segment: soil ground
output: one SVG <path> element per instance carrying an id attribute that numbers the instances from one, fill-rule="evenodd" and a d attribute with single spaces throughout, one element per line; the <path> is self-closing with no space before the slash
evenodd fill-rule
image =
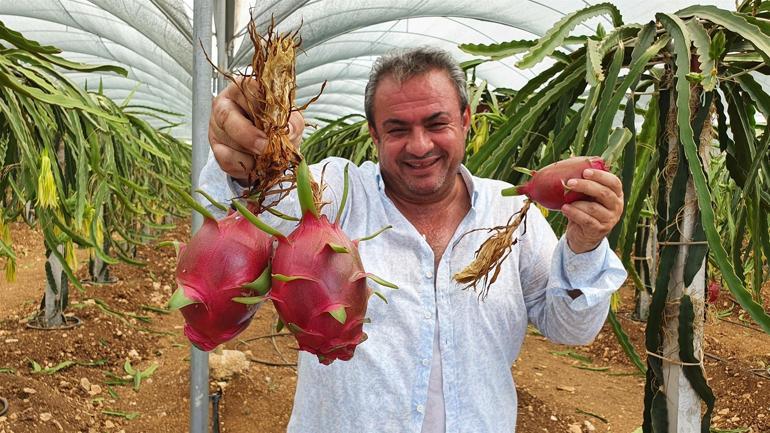
<path id="1" fill-rule="evenodd" d="M 68 314 L 77 316 L 83 323 L 73 329 L 44 331 L 27 329 L 26 323 L 36 310 L 43 292 L 43 249 L 39 233 L 20 225 L 12 226 L 12 238 L 19 258 L 15 283 L 0 282 L 0 395 L 9 401 L 9 411 L 0 417 L 0 433 L 97 432 L 182 432 L 188 429 L 189 346 L 182 332 L 182 315 L 160 313 L 174 286 L 175 255 L 171 248 L 146 247 L 138 249 L 138 257 L 148 263 L 143 269 L 120 264 L 111 268 L 118 282 L 111 285 L 89 285 L 83 293 L 73 289 Z M 568 347 L 551 344 L 531 329 L 520 358 L 512 368 L 520 396 L 518 432 L 633 432 L 642 422 L 643 380 L 621 349 L 607 324 L 595 342 L 587 347 Z M 707 312 L 705 372 L 717 398 L 712 432 L 770 433 L 770 337 L 760 331 L 725 293 Z M 212 381 L 211 390 L 223 389 L 218 411 L 221 433 L 284 432 L 290 414 L 296 378 L 292 337 L 272 335 L 275 312 L 268 306 L 261 308 L 249 329 L 224 348 L 245 353 L 245 370 L 225 380 Z M 631 320 L 632 288 L 622 288 L 624 303 L 617 315 L 638 352 L 643 354 L 644 324 Z M 125 370 L 154 371 L 137 384 Z M 188 227 L 183 226 L 163 238 L 188 239 Z M 769 309 L 770 287 L 764 287 L 765 309 Z M 78 274 L 85 279 L 85 265 Z"/>

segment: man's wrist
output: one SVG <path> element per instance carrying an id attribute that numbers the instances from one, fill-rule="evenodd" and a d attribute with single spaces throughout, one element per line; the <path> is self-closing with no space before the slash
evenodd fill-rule
<path id="1" fill-rule="evenodd" d="M 573 243 L 568 236 L 567 239 L 567 245 L 570 250 L 575 254 L 580 254 L 592 251 L 596 249 L 601 243 L 602 239 L 592 244 L 590 243 L 586 244 L 582 243 Z"/>

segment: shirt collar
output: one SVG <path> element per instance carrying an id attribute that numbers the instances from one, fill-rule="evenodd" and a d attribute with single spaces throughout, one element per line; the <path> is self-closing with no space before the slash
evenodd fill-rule
<path id="1" fill-rule="evenodd" d="M 462 163 L 459 168 L 459 172 L 466 185 L 466 187 L 470 196 L 471 208 L 475 208 L 479 193 L 475 186 L 475 181 L 473 176 L 467 168 Z M 385 187 L 379 163 L 375 165 L 376 169 L 375 176 L 379 191 L 384 194 L 384 189 Z"/>

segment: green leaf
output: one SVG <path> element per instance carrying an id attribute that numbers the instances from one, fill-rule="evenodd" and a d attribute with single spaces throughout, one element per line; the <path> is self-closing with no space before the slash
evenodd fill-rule
<path id="1" fill-rule="evenodd" d="M 555 50 L 558 46 L 562 45 L 570 32 L 579 24 L 591 18 L 601 15 L 607 14 L 611 16 L 614 26 L 618 27 L 622 25 L 622 18 L 618 9 L 612 3 L 602 3 L 587 7 L 583 9 L 564 16 L 542 37 L 537 40 L 537 42 L 521 60 L 515 64 L 519 69 L 526 69 L 532 67 L 541 61 Z"/>
<path id="2" fill-rule="evenodd" d="M 327 244 L 334 252 L 339 253 L 350 253 L 350 251 L 345 247 L 344 246 L 332 243 L 327 243 Z"/>
<path id="3" fill-rule="evenodd" d="M 173 293 L 166 307 L 171 310 L 176 310 L 200 302 L 187 297 L 184 292 L 184 288 L 180 285 L 177 290 Z"/>
<path id="4" fill-rule="evenodd" d="M 341 220 L 346 204 L 349 191 L 349 164 L 346 164 L 344 168 L 343 181 L 343 191 L 339 206 L 338 211 L 334 220 L 336 224 L 340 224 Z"/>
<path id="5" fill-rule="evenodd" d="M 253 305 L 261 303 L 265 301 L 265 298 L 262 296 L 255 296 L 253 297 L 234 297 L 230 299 L 234 302 L 239 303 L 247 305 Z"/>
<path id="6" fill-rule="evenodd" d="M 316 281 L 316 279 L 310 277 L 302 276 L 288 276 L 281 274 L 272 274 L 272 278 L 284 282 L 290 282 L 296 280 L 303 280 Z"/>
<path id="7" fill-rule="evenodd" d="M 338 308 L 328 311 L 329 314 L 336 319 L 339 323 L 344 325 L 346 321 L 347 316 L 346 314 L 345 307 L 343 306 L 339 306 Z"/>
<path id="8" fill-rule="evenodd" d="M 392 227 L 393 226 L 390 225 L 383 227 L 376 232 L 368 236 L 357 239 L 355 242 L 367 241 L 372 239 L 376 237 L 385 231 L 392 228 Z"/>
<path id="9" fill-rule="evenodd" d="M 258 228 L 264 232 L 268 234 L 276 237 L 280 239 L 285 237 L 282 233 L 262 221 L 242 204 L 241 204 L 239 200 L 233 200 L 232 203 L 233 207 L 235 207 L 237 211 Z"/>
<path id="10" fill-rule="evenodd" d="M 374 290 L 373 293 L 375 295 L 378 297 L 387 304 L 388 304 L 388 301 L 384 295 L 384 294 L 378 291 Z"/>
<path id="11" fill-rule="evenodd" d="M 241 287 L 251 290 L 255 291 L 261 295 L 265 295 L 270 288 L 271 278 L 271 267 L 272 266 L 268 265 L 256 280 L 250 283 L 244 285 Z"/>
<path id="12" fill-rule="evenodd" d="M 383 279 L 373 274 L 367 272 L 366 276 L 381 285 L 392 289 L 396 289 L 400 288 L 398 286 Z"/>

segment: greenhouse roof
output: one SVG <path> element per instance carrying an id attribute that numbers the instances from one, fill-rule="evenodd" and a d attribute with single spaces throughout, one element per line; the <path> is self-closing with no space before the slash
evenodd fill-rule
<path id="1" fill-rule="evenodd" d="M 229 1 L 234 11 L 234 31 L 231 68 L 243 67 L 248 63 L 251 53 L 250 43 L 243 44 L 250 6 L 261 30 L 274 18 L 280 31 L 301 28 L 303 53 L 298 56 L 298 103 L 303 103 L 317 94 L 323 81 L 329 82 L 321 97 L 305 113 L 309 119 L 337 118 L 346 114 L 363 113 L 363 91 L 371 64 L 376 57 L 394 48 L 427 45 L 438 46 L 450 50 L 460 62 L 474 58 L 456 48 L 461 43 L 492 43 L 520 39 L 533 39 L 544 34 L 564 15 L 598 2 L 583 0 L 533 1 L 393 0 L 270 0 L 215 0 L 214 3 Z M 94 89 L 101 81 L 107 95 L 119 102 L 132 94 L 131 103 L 150 106 L 182 114 L 184 124 L 173 131 L 176 136 L 190 137 L 192 89 L 193 0 L 6 0 L 0 2 L 0 21 L 31 39 L 61 48 L 66 58 L 82 62 L 119 64 L 128 70 L 127 78 L 115 74 L 69 73 L 73 81 Z M 502 60 L 485 63 L 477 67 L 477 77 L 495 87 L 518 88 L 545 66 L 521 71 L 513 66 L 520 55 Z M 626 23 L 650 21 L 656 12 L 672 12 L 695 2 L 676 0 L 650 0 L 643 2 L 627 0 L 613 3 L 618 7 Z M 573 34 L 593 33 L 599 23 L 612 28 L 609 18 L 597 17 L 577 27 Z M 727 0 L 698 1 L 733 10 L 734 2 Z M 216 62 L 216 49 L 210 54 Z"/>

